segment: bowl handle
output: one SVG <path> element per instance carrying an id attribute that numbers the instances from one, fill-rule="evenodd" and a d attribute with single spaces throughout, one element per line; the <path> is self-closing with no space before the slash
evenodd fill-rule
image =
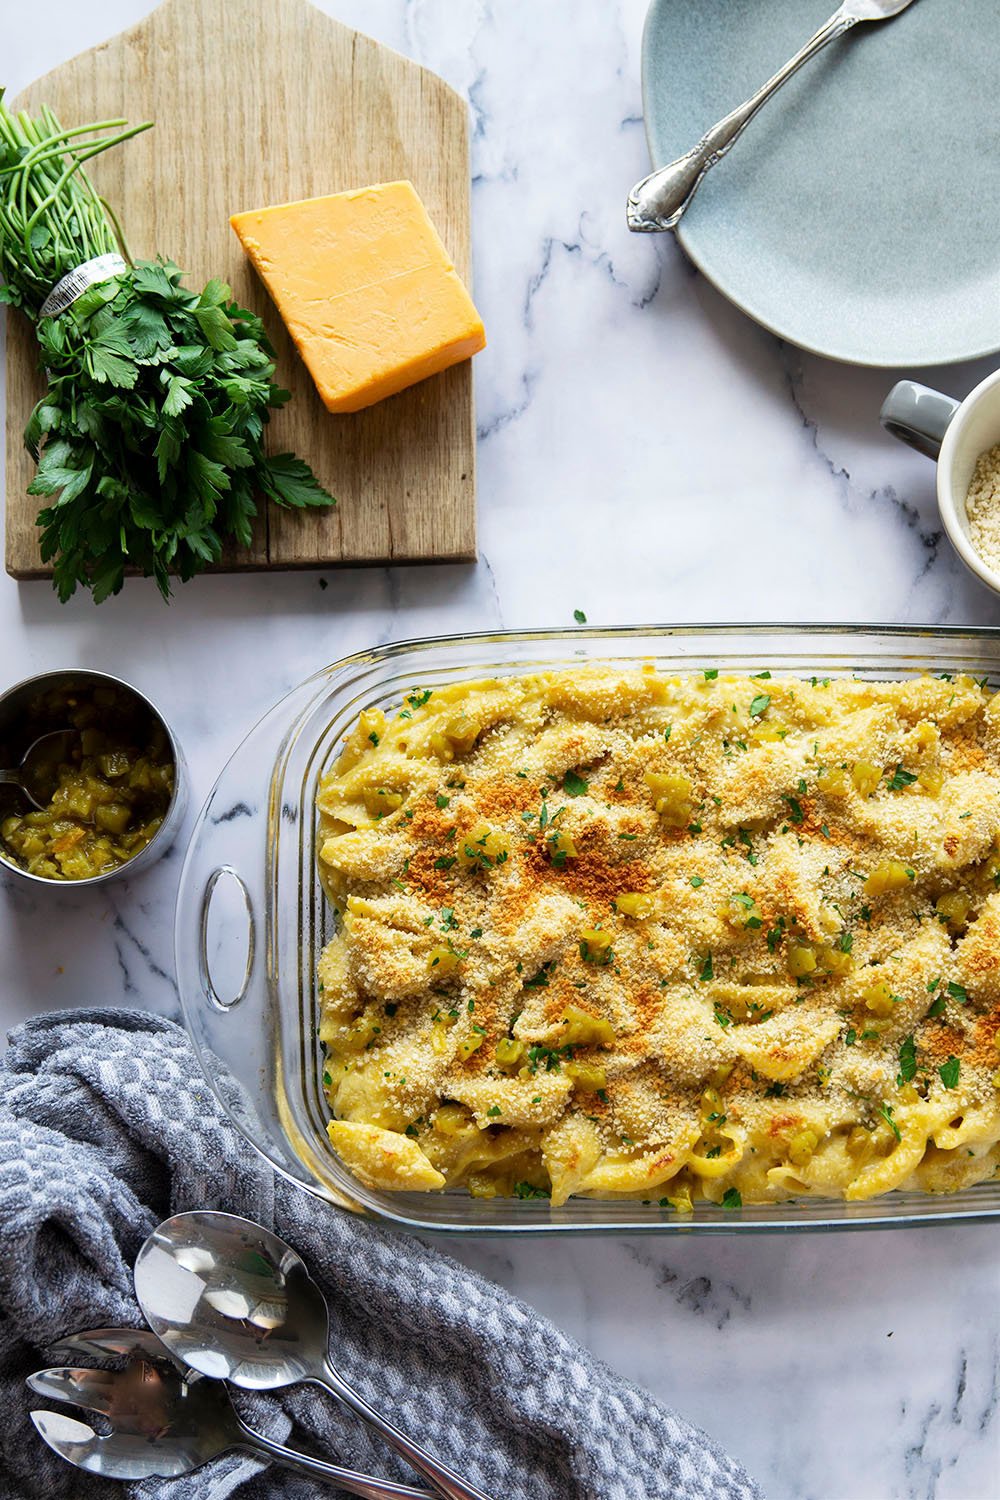
<path id="1" fill-rule="evenodd" d="M 199 922 L 199 970 L 203 994 L 212 1006 L 223 1012 L 231 1010 L 246 996 L 251 980 L 256 949 L 256 923 L 251 896 L 247 884 L 231 865 L 223 865 L 215 868 L 207 879 L 201 896 Z M 212 976 L 209 952 L 210 916 L 213 901 L 220 883 L 225 879 L 232 882 L 240 894 L 247 921 L 246 957 L 243 975 L 236 993 L 228 998 L 219 993 Z"/>

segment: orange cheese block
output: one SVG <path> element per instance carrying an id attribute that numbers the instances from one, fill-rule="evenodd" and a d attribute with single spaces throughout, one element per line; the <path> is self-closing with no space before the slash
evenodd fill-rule
<path id="1" fill-rule="evenodd" d="M 400 181 L 233 215 L 230 222 L 275 303 L 329 411 L 356 412 L 473 355 L 486 345 L 482 322 L 411 182 Z"/>

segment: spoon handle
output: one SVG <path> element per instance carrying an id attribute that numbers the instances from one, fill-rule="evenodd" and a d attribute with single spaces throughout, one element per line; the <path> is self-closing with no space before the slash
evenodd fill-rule
<path id="1" fill-rule="evenodd" d="M 343 1380 L 326 1360 L 321 1373 L 311 1378 L 313 1383 L 320 1385 L 345 1404 L 379 1433 L 416 1470 L 431 1482 L 437 1494 L 448 1500 L 491 1500 L 490 1496 L 458 1476 L 454 1471 L 434 1457 L 383 1417 Z"/>
<path id="2" fill-rule="evenodd" d="M 364 1475 L 321 1460 L 278 1444 L 261 1433 L 248 1427 L 240 1420 L 239 1424 L 243 1439 L 241 1446 L 254 1453 L 264 1455 L 285 1468 L 334 1483 L 344 1492 L 362 1497 L 366 1500 L 434 1500 L 428 1491 Z"/>
<path id="3" fill-rule="evenodd" d="M 855 25 L 858 19 L 843 5 L 777 73 L 752 96 L 711 128 L 692 150 L 648 175 L 634 186 L 628 196 L 626 214 L 628 228 L 634 232 L 655 232 L 675 229 L 694 196 L 703 177 L 729 150 L 765 102 L 806 62 L 831 41 Z"/>

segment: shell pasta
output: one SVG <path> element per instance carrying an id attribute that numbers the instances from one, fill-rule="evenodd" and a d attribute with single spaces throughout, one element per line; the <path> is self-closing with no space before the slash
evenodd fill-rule
<path id="1" fill-rule="evenodd" d="M 476 1196 L 651 1198 L 686 1213 L 701 1199 L 727 1207 L 813 1196 L 863 1200 L 901 1187 L 950 1192 L 994 1175 L 1000 1161 L 1000 700 L 968 677 L 879 682 L 589 668 L 412 690 L 395 713 L 366 709 L 319 788 L 320 876 L 339 919 L 321 960 L 323 1067 L 333 1149 L 372 1188 L 424 1191 L 464 1185 Z"/>

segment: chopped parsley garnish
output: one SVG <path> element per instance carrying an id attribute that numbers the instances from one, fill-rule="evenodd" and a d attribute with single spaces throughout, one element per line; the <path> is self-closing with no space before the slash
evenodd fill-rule
<path id="1" fill-rule="evenodd" d="M 573 612 L 573 617 L 575 622 L 582 625 L 587 623 L 587 617 L 584 611 L 576 607 Z"/>
<path id="2" fill-rule="evenodd" d="M 752 839 L 750 833 L 744 829 L 738 829 L 738 836 L 740 843 L 744 846 L 747 851 L 747 858 L 748 862 L 752 867 L 758 864 L 758 857 L 753 851 Z"/>
<path id="3" fill-rule="evenodd" d="M 740 1192 L 735 1188 L 730 1187 L 725 1192 L 721 1201 L 721 1207 L 726 1210 L 737 1210 L 742 1208 L 742 1198 Z"/>
<path id="4" fill-rule="evenodd" d="M 483 933 L 483 929 L 479 927 L 471 929 L 469 936 L 473 939 L 478 939 L 482 937 Z"/>
<path id="5" fill-rule="evenodd" d="M 717 679 L 719 674 L 718 669 L 714 668 L 712 669 L 704 669 L 704 679 L 707 681 L 712 681 Z"/>
<path id="6" fill-rule="evenodd" d="M 502 1108 L 498 1105 L 492 1105 L 487 1111 L 488 1117 L 495 1118 L 502 1114 Z"/>
<path id="7" fill-rule="evenodd" d="M 446 932 L 457 927 L 458 923 L 454 915 L 454 908 L 442 907 L 440 911 L 441 919 L 441 930 Z"/>
<path id="8" fill-rule="evenodd" d="M 328 1087 L 332 1086 L 332 1077 L 328 1071 L 324 1071 L 322 1076 L 323 1078 L 323 1084 Z"/>
<path id="9" fill-rule="evenodd" d="M 915 1040 L 914 1035 L 910 1033 L 903 1041 L 899 1050 L 899 1073 L 897 1077 L 897 1087 L 909 1081 L 915 1076 L 917 1066 L 916 1059 Z"/>
<path id="10" fill-rule="evenodd" d="M 855 1028 L 851 1027 L 846 1032 L 844 1039 L 846 1046 L 855 1046 L 857 1035 Z"/>
<path id="11" fill-rule="evenodd" d="M 378 735 L 375 731 L 371 731 L 368 736 L 368 740 L 376 747 L 380 744 L 380 740 Z"/>
<path id="12" fill-rule="evenodd" d="M 434 869 L 447 870 L 451 868 L 457 863 L 457 856 L 441 855 L 434 862 Z"/>
<path id="13" fill-rule="evenodd" d="M 566 794 L 574 798 L 588 794 L 589 782 L 571 770 L 566 772 L 563 781 L 563 789 Z"/>
<path id="14" fill-rule="evenodd" d="M 704 879 L 699 876 L 692 876 L 690 879 L 690 885 L 694 888 L 698 888 L 704 884 Z"/>
<path id="15" fill-rule="evenodd" d="M 853 934 L 848 931 L 842 931 L 839 935 L 835 945 L 840 951 L 846 954 L 851 953 L 853 945 Z"/>
<path id="16" fill-rule="evenodd" d="M 766 712 L 770 705 L 771 699 L 770 695 L 766 693 L 756 695 L 750 705 L 750 716 L 754 718 L 762 716 Z"/>
<path id="17" fill-rule="evenodd" d="M 716 1006 L 714 1012 L 714 1018 L 717 1024 L 724 1029 L 728 1027 L 732 1021 L 732 1017 L 723 1008 Z"/>
<path id="18" fill-rule="evenodd" d="M 879 1114 L 890 1127 L 897 1141 L 901 1141 L 901 1132 L 893 1117 L 893 1107 L 884 1102 L 880 1105 Z"/>
<path id="19" fill-rule="evenodd" d="M 439 810 L 443 810 L 449 806 L 450 798 L 442 793 L 436 795 L 436 805 Z"/>
<path id="20" fill-rule="evenodd" d="M 542 967 L 531 979 L 524 981 L 523 988 L 537 988 L 548 987 L 549 980 L 546 972 L 546 968 Z"/>
<path id="21" fill-rule="evenodd" d="M 917 778 L 916 774 L 904 770 L 898 763 L 893 774 L 889 779 L 887 784 L 890 790 L 900 790 L 916 782 Z"/>
<path id="22" fill-rule="evenodd" d="M 784 795 L 782 799 L 789 806 L 791 821 L 796 824 L 801 824 L 803 820 L 803 813 L 802 808 L 798 800 L 794 797 L 790 795 Z"/>
<path id="23" fill-rule="evenodd" d="M 752 680 L 770 680 L 772 675 L 768 669 L 763 671 L 750 674 Z"/>
<path id="24" fill-rule="evenodd" d="M 526 1181 L 514 1183 L 513 1192 L 514 1196 L 520 1199 L 546 1199 L 551 1197 L 550 1190 L 542 1187 L 538 1187 Z"/>
<path id="25" fill-rule="evenodd" d="M 625 788 L 623 779 L 624 778 L 620 777 L 614 788 L 614 791 L 619 793 L 624 792 Z"/>
<path id="26" fill-rule="evenodd" d="M 703 962 L 698 976 L 700 982 L 710 982 L 713 978 L 713 960 L 712 953 L 709 951 Z"/>
<path id="27" fill-rule="evenodd" d="M 948 1089 L 954 1089 L 958 1086 L 960 1071 L 960 1060 L 952 1054 L 945 1063 L 939 1066 L 938 1073 L 944 1086 Z"/>
<path id="28" fill-rule="evenodd" d="M 427 703 L 432 695 L 432 690 L 428 689 L 421 692 L 414 692 L 407 696 L 407 701 L 413 709 L 419 709 Z"/>
<path id="29" fill-rule="evenodd" d="M 929 1007 L 926 1016 L 934 1018 L 941 1016 L 945 1012 L 946 1006 L 946 1001 L 944 996 L 938 996 Z"/>
<path id="30" fill-rule="evenodd" d="M 561 1058 L 572 1056 L 573 1049 L 569 1046 L 561 1048 L 549 1048 L 537 1043 L 528 1049 L 528 1062 L 531 1073 L 534 1074 L 544 1067 L 544 1071 L 559 1071 Z"/>
<path id="31" fill-rule="evenodd" d="M 947 984 L 947 994 L 961 1004 L 966 1004 L 968 999 L 967 992 L 964 986 L 959 983 L 952 981 Z"/>
<path id="32" fill-rule="evenodd" d="M 688 825 L 688 832 L 694 835 L 700 834 L 703 831 L 701 822 L 696 820 Z"/>

